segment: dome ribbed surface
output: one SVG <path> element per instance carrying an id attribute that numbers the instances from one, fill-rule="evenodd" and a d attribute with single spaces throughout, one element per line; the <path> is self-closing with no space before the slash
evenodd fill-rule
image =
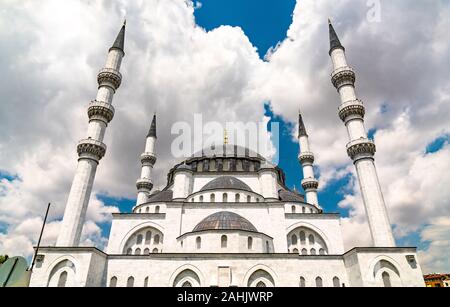
<path id="1" fill-rule="evenodd" d="M 210 182 L 203 187 L 200 191 L 205 192 L 203 191 L 208 191 L 222 189 L 234 189 L 247 191 L 252 192 L 252 190 L 247 184 L 240 180 L 234 177 L 230 176 L 223 176 L 215 179 Z"/>

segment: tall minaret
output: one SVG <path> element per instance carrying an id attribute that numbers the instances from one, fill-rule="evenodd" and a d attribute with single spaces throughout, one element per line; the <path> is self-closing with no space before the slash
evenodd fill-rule
<path id="1" fill-rule="evenodd" d="M 345 49 L 342 45 L 330 21 L 329 20 L 330 43 L 331 48 L 329 53 L 333 62 L 334 70 L 332 74 L 332 82 L 338 91 L 342 102 L 339 108 L 339 116 L 345 124 L 347 128 L 350 142 L 347 146 L 347 153 L 354 162 L 359 180 L 359 182 L 373 241 L 375 247 L 395 247 L 395 241 L 392 232 L 391 226 L 376 169 L 374 157 L 376 151 L 376 147 L 373 141 L 369 140 L 364 123 L 365 109 L 362 102 L 357 97 L 355 93 L 355 85 L 356 77 L 355 73 L 347 64 L 345 53 Z"/>
<path id="2" fill-rule="evenodd" d="M 77 149 L 79 157 L 77 168 L 67 203 L 61 228 L 57 243 L 57 247 L 75 247 L 79 245 L 82 230 L 97 168 L 100 160 L 104 157 L 107 148 L 103 141 L 106 129 L 113 118 L 115 111 L 112 105 L 113 97 L 116 91 L 121 85 L 122 77 L 119 71 L 121 66 L 122 60 L 125 55 L 124 49 L 125 31 L 125 22 L 113 45 L 109 50 L 106 67 L 99 72 L 98 77 L 98 82 L 99 86 L 96 100 L 91 103 L 88 109 L 89 123 L 87 135 L 86 139 L 79 142 Z"/>
<path id="3" fill-rule="evenodd" d="M 304 178 L 302 182 L 302 186 L 306 193 L 306 199 L 307 203 L 314 205 L 319 208 L 321 207 L 319 205 L 317 192 L 319 185 L 319 183 L 314 174 L 313 164 L 315 159 L 314 154 L 310 151 L 309 139 L 303 119 L 301 113 L 299 113 L 299 132 L 298 136 L 300 148 L 299 160 L 303 168 Z"/>
<path id="4" fill-rule="evenodd" d="M 157 139 L 156 122 L 156 114 L 155 114 L 152 121 L 151 127 L 147 136 L 146 143 L 145 152 L 141 156 L 142 169 L 141 174 L 141 178 L 137 182 L 138 195 L 137 198 L 137 206 L 138 206 L 147 202 L 151 191 L 153 187 L 152 176 L 153 168 L 155 164 L 157 159 L 156 154 L 155 147 Z"/>

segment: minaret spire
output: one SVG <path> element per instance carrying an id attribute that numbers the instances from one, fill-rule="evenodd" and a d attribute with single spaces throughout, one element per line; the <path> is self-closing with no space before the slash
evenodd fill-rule
<path id="1" fill-rule="evenodd" d="M 124 46 L 125 42 L 126 24 L 126 20 L 125 20 L 121 29 L 119 33 L 110 50 L 115 49 L 119 50 L 123 52 L 123 56 L 125 55 Z"/>
<path id="2" fill-rule="evenodd" d="M 138 190 L 137 201 L 136 206 L 139 206 L 147 202 L 149 198 L 151 190 L 153 189 L 153 185 L 152 176 L 154 166 L 157 160 L 156 153 L 157 129 L 157 116 L 155 112 L 153 118 L 149 132 L 147 136 L 146 143 L 145 152 L 141 156 L 142 169 L 141 174 L 141 178 L 138 180 L 136 185 Z"/>
<path id="3" fill-rule="evenodd" d="M 299 160 L 303 168 L 304 179 L 302 181 L 302 187 L 304 188 L 306 195 L 306 201 L 310 204 L 315 205 L 320 211 L 321 209 L 319 204 L 317 190 L 318 192 L 319 183 L 314 174 L 314 162 L 315 158 L 313 153 L 310 150 L 309 138 L 306 129 L 301 112 L 299 110 L 299 136 L 298 136 L 300 148 Z"/>
<path id="4" fill-rule="evenodd" d="M 389 218 L 378 177 L 374 158 L 376 150 L 376 144 L 368 138 L 364 122 L 365 112 L 365 108 L 362 102 L 356 97 L 355 87 L 356 75 L 354 71 L 348 66 L 344 48 L 342 46 L 330 22 L 330 35 L 331 47 L 330 54 L 333 64 L 334 70 L 332 74 L 332 82 L 340 94 L 341 100 L 341 105 L 339 109 L 339 116 L 346 125 L 351 142 L 347 146 L 347 153 L 354 163 L 359 180 L 362 195 L 371 231 L 373 242 L 375 247 L 395 247 L 395 243 Z"/>
<path id="5" fill-rule="evenodd" d="M 57 247 L 76 247 L 79 245 L 88 205 L 92 190 L 97 168 L 101 159 L 104 157 L 107 148 L 103 141 L 107 127 L 114 117 L 115 110 L 112 104 L 114 95 L 121 84 L 122 80 L 120 69 L 124 55 L 124 48 L 125 26 L 123 26 L 113 46 L 109 51 L 105 68 L 100 71 L 98 75 L 98 91 L 96 99 L 88 107 L 89 125 L 86 139 L 79 142 L 77 149 L 79 157 L 78 164 L 68 199 L 60 232 L 57 242 Z"/>
<path id="6" fill-rule="evenodd" d="M 341 43 L 339 38 L 333 26 L 330 18 L 328 19 L 329 27 L 330 46 L 330 50 L 329 52 L 331 56 L 332 51 L 336 49 L 343 49 L 345 52 L 345 49 Z"/>

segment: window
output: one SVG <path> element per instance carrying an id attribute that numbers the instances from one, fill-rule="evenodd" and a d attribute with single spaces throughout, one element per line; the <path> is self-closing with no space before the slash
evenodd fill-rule
<path id="1" fill-rule="evenodd" d="M 263 281 L 259 281 L 261 282 L 258 282 L 256 286 L 257 288 L 260 287 L 267 287 L 265 283 Z"/>
<path id="2" fill-rule="evenodd" d="M 268 241 L 266 241 L 266 252 L 269 253 L 270 253 L 270 245 Z"/>
<path id="3" fill-rule="evenodd" d="M 160 234 L 159 236 L 158 234 L 154 236 L 154 244 L 160 244 Z"/>
<path id="4" fill-rule="evenodd" d="M 138 235 L 137 238 L 137 242 L 135 243 L 139 245 L 142 244 L 143 240 L 143 236 L 142 235 Z"/>
<path id="5" fill-rule="evenodd" d="M 146 209 L 146 213 L 149 213 L 150 209 L 148 206 Z"/>
<path id="6" fill-rule="evenodd" d="M 322 247 L 319 251 L 320 256 L 321 255 L 325 255 L 326 254 L 324 249 Z"/>
<path id="7" fill-rule="evenodd" d="M 223 195 L 223 202 L 228 202 L 228 195 L 229 194 L 225 193 Z"/>
<path id="8" fill-rule="evenodd" d="M 316 280 L 316 287 L 323 287 L 323 281 L 321 277 L 317 277 Z"/>
<path id="9" fill-rule="evenodd" d="M 110 287 L 117 287 L 117 280 L 118 282 L 117 276 L 116 278 L 115 276 L 111 278 L 110 283 Z"/>
<path id="10" fill-rule="evenodd" d="M 127 287 L 134 287 L 134 277 L 129 277 L 127 281 Z"/>
<path id="11" fill-rule="evenodd" d="M 253 249 L 253 239 L 254 238 L 250 237 L 248 239 L 248 249 L 251 250 Z"/>
<path id="12" fill-rule="evenodd" d="M 144 281 L 144 287 L 148 287 L 149 277 L 146 277 Z"/>
<path id="13" fill-rule="evenodd" d="M 159 214 L 160 212 L 160 206 L 156 206 L 155 210 L 155 214 Z"/>
<path id="14" fill-rule="evenodd" d="M 185 288 L 192 287 L 192 284 L 188 281 L 187 281 L 183 283 L 182 287 L 187 287 Z"/>
<path id="15" fill-rule="evenodd" d="M 139 208 L 138 213 L 141 213 L 142 209 L 140 209 Z"/>
<path id="16" fill-rule="evenodd" d="M 296 234 L 292 235 L 291 239 L 292 245 L 297 245 L 298 241 L 298 239 L 296 235 L 294 235 Z"/>
<path id="17" fill-rule="evenodd" d="M 211 194 L 210 198 L 211 202 L 213 202 L 214 204 L 215 200 L 215 194 Z"/>
<path id="18" fill-rule="evenodd" d="M 236 194 L 235 197 L 235 202 L 238 203 L 240 202 L 240 194 Z"/>
<path id="19" fill-rule="evenodd" d="M 141 255 L 141 249 L 139 248 L 135 250 L 135 255 Z"/>
<path id="20" fill-rule="evenodd" d="M 197 249 L 201 249 L 201 238 L 199 237 L 197 237 L 196 242 L 196 247 Z"/>
<path id="21" fill-rule="evenodd" d="M 306 242 L 306 237 L 305 232 L 301 231 L 300 234 L 300 238 L 301 244 L 305 244 Z"/>
<path id="22" fill-rule="evenodd" d="M 221 238 L 221 247 L 223 248 L 227 248 L 227 236 L 223 235 Z"/>
<path id="23" fill-rule="evenodd" d="M 146 232 L 145 239 L 145 244 L 148 245 L 151 243 L 151 239 L 152 235 L 151 231 L 147 231 L 149 232 Z"/>
<path id="24" fill-rule="evenodd" d="M 388 288 L 392 287 L 391 281 L 389 273 L 385 272 L 383 272 L 382 276 L 384 287 L 388 287 Z"/>
<path id="25" fill-rule="evenodd" d="M 306 287 L 306 281 L 304 277 L 300 277 L 300 287 Z"/>
<path id="26" fill-rule="evenodd" d="M 333 287 L 340 287 L 340 281 L 338 277 L 334 277 L 333 280 Z"/>
<path id="27" fill-rule="evenodd" d="M 302 207 L 302 213 L 305 214 L 306 212 L 306 208 L 304 207 Z"/>
<path id="28" fill-rule="evenodd" d="M 144 255 L 149 255 L 150 253 L 150 249 L 146 248 L 144 251 Z"/>
<path id="29" fill-rule="evenodd" d="M 258 198 L 256 198 L 256 202 L 259 203 L 260 201 L 260 199 Z"/>
<path id="30" fill-rule="evenodd" d="M 156 248 L 154 248 L 152 252 L 154 254 L 156 254 L 160 251 Z"/>
<path id="31" fill-rule="evenodd" d="M 199 200 L 202 204 L 204 201 L 204 196 L 202 196 L 204 195 L 200 196 Z"/>
<path id="32" fill-rule="evenodd" d="M 307 255 L 308 254 L 307 249 L 302 249 L 302 255 Z"/>
<path id="33" fill-rule="evenodd" d="M 61 273 L 59 278 L 57 287 L 66 287 L 67 279 L 68 275 L 67 271 L 65 271 Z"/>
<path id="34" fill-rule="evenodd" d="M 251 195 L 247 196 L 247 203 L 251 203 L 251 196 L 249 196 Z"/>
<path id="35" fill-rule="evenodd" d="M 293 251 L 294 254 L 299 254 L 299 251 L 296 247 Z"/>
<path id="36" fill-rule="evenodd" d="M 132 255 L 132 251 L 133 252 L 131 248 L 128 248 L 127 251 L 127 255 Z"/>
<path id="37" fill-rule="evenodd" d="M 295 214 L 296 212 L 296 207 L 294 206 L 292 206 L 292 213 Z"/>
<path id="38" fill-rule="evenodd" d="M 310 253 L 312 254 L 310 255 L 316 255 L 317 254 L 316 249 L 312 248 L 314 249 L 311 249 Z"/>
<path id="39" fill-rule="evenodd" d="M 315 239 L 313 235 L 310 235 L 309 238 L 309 243 L 310 245 L 314 245 L 315 243 Z"/>

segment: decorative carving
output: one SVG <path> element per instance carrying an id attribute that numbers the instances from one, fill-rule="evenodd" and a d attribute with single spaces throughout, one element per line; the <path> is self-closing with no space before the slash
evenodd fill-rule
<path id="1" fill-rule="evenodd" d="M 90 103 L 88 110 L 88 115 L 90 120 L 100 120 L 106 122 L 107 124 L 111 122 L 113 118 L 115 113 L 115 109 L 114 108 L 111 104 L 103 102 L 100 102 L 95 100 Z"/>
<path id="2" fill-rule="evenodd" d="M 302 165 L 309 164 L 313 164 L 315 160 L 314 154 L 310 152 L 304 152 L 299 155 L 299 160 Z"/>
<path id="3" fill-rule="evenodd" d="M 349 85 L 354 85 L 356 80 L 356 76 L 354 71 L 349 67 L 345 67 L 335 70 L 332 74 L 332 82 L 335 87 L 339 90 L 342 86 Z"/>
<path id="4" fill-rule="evenodd" d="M 141 162 L 144 166 L 147 165 L 154 166 L 157 160 L 156 156 L 152 155 L 154 154 L 145 153 L 141 155 Z"/>
<path id="5" fill-rule="evenodd" d="M 376 146 L 374 142 L 368 139 L 362 139 L 364 138 L 357 140 L 352 142 L 347 145 L 347 150 L 348 154 L 353 161 L 357 156 L 364 155 L 372 157 L 375 155 L 376 151 Z"/>
<path id="6" fill-rule="evenodd" d="M 145 179 L 139 179 L 136 184 L 137 189 L 141 192 L 149 192 L 152 190 L 153 186 L 153 184 L 151 180 L 149 179 Z"/>
<path id="7" fill-rule="evenodd" d="M 319 186 L 319 182 L 316 179 L 312 178 L 307 178 L 302 181 L 302 186 L 305 191 L 312 190 L 317 190 Z"/>
<path id="8" fill-rule="evenodd" d="M 356 101 L 351 101 L 344 104 L 340 106 L 339 111 L 339 115 L 342 121 L 346 122 L 347 118 L 351 116 L 360 116 L 358 117 L 364 118 L 365 114 L 365 108 L 363 104 L 360 100 L 354 100 Z"/>
<path id="9" fill-rule="evenodd" d="M 105 155 L 106 154 L 107 146 L 101 142 L 91 139 L 88 139 L 80 141 L 77 147 L 77 151 L 80 158 L 90 158 L 96 160 L 97 162 L 101 160 Z"/>
<path id="10" fill-rule="evenodd" d="M 111 86 L 116 90 L 120 87 L 122 80 L 122 76 L 120 72 L 114 69 L 108 68 L 104 68 L 99 72 L 98 77 L 98 82 L 99 86 Z"/>

